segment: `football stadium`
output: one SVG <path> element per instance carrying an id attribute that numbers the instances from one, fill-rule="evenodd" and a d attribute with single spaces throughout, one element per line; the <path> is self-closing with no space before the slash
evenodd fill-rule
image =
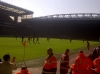
<path id="1" fill-rule="evenodd" d="M 26 9 L 24 8 L 19 7 L 12 4 L 7 3 L 2 1 L 0 1 L 0 59 L 3 60 L 3 55 L 6 54 L 10 54 L 12 60 L 13 56 L 17 57 L 16 58 L 16 63 L 18 67 L 18 70 L 20 70 L 23 65 L 27 66 L 30 72 L 30 74 L 38 74 L 38 72 L 36 73 L 34 73 L 38 70 L 42 70 L 42 68 L 40 69 L 42 66 L 47 56 L 47 49 L 50 48 L 52 49 L 57 59 L 57 62 L 59 62 L 62 53 L 63 54 L 65 51 L 65 49 L 70 49 L 70 56 L 73 58 L 69 58 L 72 60 L 80 50 L 86 52 L 85 54 L 88 55 L 91 53 L 92 53 L 93 49 L 97 47 L 99 44 L 99 40 L 100 36 L 99 31 L 100 33 L 100 14 L 98 13 L 80 13 L 62 14 L 58 14 L 45 16 L 39 17 L 32 17 L 34 16 L 34 12 Z M 34 70 L 33 72 L 34 68 L 39 68 L 35 72 Z M 59 74 L 59 69 L 57 69 L 57 74 Z M 89 49 L 86 47 L 89 46 Z M 46 72 L 45 74 L 47 74 Z"/>

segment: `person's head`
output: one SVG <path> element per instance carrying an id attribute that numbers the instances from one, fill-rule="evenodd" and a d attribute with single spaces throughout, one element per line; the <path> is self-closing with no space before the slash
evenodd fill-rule
<path id="1" fill-rule="evenodd" d="M 79 52 L 79 56 L 84 56 L 84 54 L 82 50 L 80 51 Z"/>
<path id="2" fill-rule="evenodd" d="M 100 49 L 100 46 L 98 46 L 98 49 Z"/>
<path id="3" fill-rule="evenodd" d="M 53 51 L 52 48 L 48 48 L 47 50 L 47 54 L 50 55 L 54 52 Z"/>
<path id="4" fill-rule="evenodd" d="M 28 68 L 26 66 L 22 66 L 21 70 L 26 70 Z"/>
<path id="5" fill-rule="evenodd" d="M 10 59 L 10 55 L 9 54 L 5 54 L 3 57 L 4 61 L 8 61 L 9 63 Z"/>
<path id="6" fill-rule="evenodd" d="M 69 55 L 70 50 L 68 48 L 67 50 L 66 48 L 65 53 Z"/>
<path id="7" fill-rule="evenodd" d="M 80 49 L 79 53 L 83 53 L 82 49 L 81 51 Z"/>

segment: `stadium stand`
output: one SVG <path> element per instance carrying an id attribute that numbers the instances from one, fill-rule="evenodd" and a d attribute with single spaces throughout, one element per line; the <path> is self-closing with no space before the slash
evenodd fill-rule
<path id="1" fill-rule="evenodd" d="M 39 36 L 40 37 L 49 37 L 47 36 L 58 38 L 62 37 L 63 39 L 64 37 L 68 38 L 70 37 L 74 39 L 83 39 L 84 36 L 87 39 L 98 40 L 99 37 L 100 39 L 100 33 L 99 35 L 100 30 L 99 29 L 100 25 L 99 27 L 100 21 L 100 14 L 96 13 L 82 13 L 66 14 L 59 14 L 46 16 L 42 17 L 34 18 L 33 17 L 34 12 L 33 12 L 29 10 L 23 9 L 25 8 L 18 7 L 14 5 L 13 5 L 0 1 L 0 18 L 1 16 L 0 21 L 0 35 L 13 35 L 13 36 L 17 33 L 19 35 L 24 35 L 22 34 L 26 35 L 30 34 L 32 35 L 34 34 Z M 18 20 L 20 20 L 20 23 L 18 23 Z M 12 17 L 14 18 L 11 18 Z"/>
<path id="2" fill-rule="evenodd" d="M 77 18 L 79 19 L 75 18 L 74 19 L 68 18 L 44 18 L 46 19 L 39 18 L 35 18 L 31 19 L 23 19 L 23 22 L 28 22 L 35 25 L 30 25 L 33 26 L 35 31 L 41 36 L 47 37 L 49 33 L 49 36 L 54 37 L 62 37 L 60 36 L 64 37 L 66 36 L 67 38 L 70 37 L 74 39 L 82 39 L 84 37 L 89 39 L 94 40 L 98 39 L 100 37 L 99 32 L 100 32 L 99 27 L 100 27 L 99 23 L 100 25 L 100 21 L 99 17 L 97 20 L 97 18 L 89 19 L 90 18 L 86 19 L 84 17 L 84 20 L 82 20 L 83 18 L 82 19 L 80 18 L 81 19 Z M 78 20 L 75 20 L 76 19 Z"/>
<path id="3" fill-rule="evenodd" d="M 28 24 L 25 25 L 25 23 L 22 23 L 21 20 L 23 19 L 32 18 L 33 14 L 33 12 L 29 10 L 23 9 L 25 8 L 18 7 L 14 5 L 12 5 L 8 3 L 1 1 L 0 2 L 0 36 L 15 36 L 17 34 L 20 36 L 24 35 L 27 36 L 27 35 L 32 34 L 33 30 L 31 28 L 27 27 Z M 20 19 L 20 24 L 19 21 L 19 17 Z"/>

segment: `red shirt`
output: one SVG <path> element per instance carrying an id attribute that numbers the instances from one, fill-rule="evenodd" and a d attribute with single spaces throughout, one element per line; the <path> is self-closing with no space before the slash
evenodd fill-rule
<path id="1" fill-rule="evenodd" d="M 98 73 L 100 73 L 100 55 L 98 59 L 97 57 L 93 62 L 93 63 L 95 67 L 95 71 Z"/>
<path id="2" fill-rule="evenodd" d="M 55 56 L 53 54 L 49 59 L 47 58 L 44 63 L 43 68 L 49 71 L 51 71 L 52 68 L 57 68 L 57 61 Z"/>
<path id="3" fill-rule="evenodd" d="M 85 57 L 83 53 L 79 53 L 79 55 L 76 59 L 75 61 L 75 65 L 77 65 L 77 69 L 80 74 L 87 74 L 87 69 L 89 65 L 89 59 L 88 61 L 87 57 Z"/>

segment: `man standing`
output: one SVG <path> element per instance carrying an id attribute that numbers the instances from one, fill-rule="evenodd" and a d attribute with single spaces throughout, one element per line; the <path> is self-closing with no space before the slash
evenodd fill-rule
<path id="1" fill-rule="evenodd" d="M 89 69 L 91 69 L 91 64 L 88 58 L 84 55 L 83 51 L 80 51 L 78 55 L 78 56 L 75 61 L 75 65 L 77 65 L 76 70 L 77 68 L 77 73 L 80 74 L 88 74 Z"/>
<path id="2" fill-rule="evenodd" d="M 53 53 L 53 50 L 50 48 L 47 49 L 47 54 L 49 55 L 45 61 L 43 67 L 43 69 L 42 74 L 56 74 L 57 68 L 57 62 L 56 58 Z"/>
<path id="3" fill-rule="evenodd" d="M 35 43 L 35 37 L 33 35 L 33 43 Z"/>
<path id="4" fill-rule="evenodd" d="M 87 47 L 89 51 L 90 45 L 90 44 L 88 40 L 87 41 Z"/>
<path id="5" fill-rule="evenodd" d="M 67 74 L 68 72 L 69 67 L 70 69 L 69 64 L 69 54 L 70 50 L 68 49 L 67 48 L 64 54 L 63 52 L 60 62 L 60 74 Z"/>
<path id="6" fill-rule="evenodd" d="M 30 36 L 28 36 L 28 41 L 30 44 Z"/>
<path id="7" fill-rule="evenodd" d="M 80 51 L 78 56 L 75 61 L 75 64 L 72 64 L 71 68 L 72 72 L 71 74 L 94 74 L 91 68 L 93 67 L 92 59 L 91 61 L 90 59 L 90 55 L 87 57 L 85 57 L 83 51 Z"/>
<path id="8" fill-rule="evenodd" d="M 50 38 L 48 35 L 47 40 L 48 43 L 50 39 Z"/>
<path id="9" fill-rule="evenodd" d="M 100 74 L 100 54 L 99 57 L 94 60 L 93 62 L 95 69 L 94 69 L 96 73 L 96 74 Z"/>
<path id="10" fill-rule="evenodd" d="M 9 54 L 5 54 L 3 57 L 4 61 L 1 63 L 0 64 L 0 74 L 12 74 L 12 70 L 16 70 L 17 68 L 15 62 L 15 57 L 13 57 L 13 59 L 10 63 L 10 55 Z"/>
<path id="11" fill-rule="evenodd" d="M 83 44 L 85 40 L 83 37 Z"/>
<path id="12" fill-rule="evenodd" d="M 37 43 L 39 44 L 39 37 L 37 37 L 36 42 Z"/>

